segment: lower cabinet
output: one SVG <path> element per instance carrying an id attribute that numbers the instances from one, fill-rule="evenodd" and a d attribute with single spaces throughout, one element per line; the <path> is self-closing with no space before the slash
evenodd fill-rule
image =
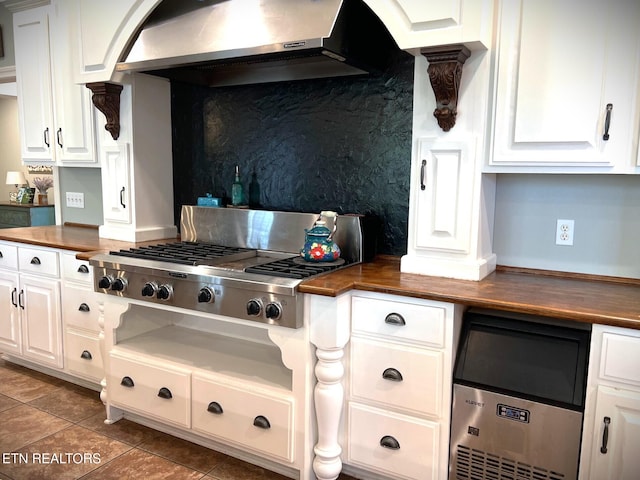
<path id="1" fill-rule="evenodd" d="M 640 438 L 640 330 L 593 325 L 588 387 L 579 479 L 584 480 L 599 479 L 636 480 L 640 471 L 640 457 L 637 452 Z"/>
<path id="2" fill-rule="evenodd" d="M 346 454 L 345 463 L 360 470 L 386 478 L 413 480 L 447 479 L 448 463 L 449 429 L 453 363 L 453 356 L 462 310 L 459 306 L 392 295 L 358 292 L 351 299 L 352 328 L 349 354 L 348 390 L 345 427 L 346 435 Z"/>

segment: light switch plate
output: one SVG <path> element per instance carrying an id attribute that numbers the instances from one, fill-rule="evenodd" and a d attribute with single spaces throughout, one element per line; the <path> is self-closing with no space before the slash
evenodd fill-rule
<path id="1" fill-rule="evenodd" d="M 84 193 L 78 192 L 66 192 L 66 206 L 72 208 L 84 208 Z"/>

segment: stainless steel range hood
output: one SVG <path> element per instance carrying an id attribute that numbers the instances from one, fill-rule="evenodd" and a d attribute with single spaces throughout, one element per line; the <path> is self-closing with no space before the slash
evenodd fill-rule
<path id="1" fill-rule="evenodd" d="M 222 86 L 363 74 L 384 69 L 390 57 L 398 48 L 382 23 L 362 0 L 164 0 L 143 24 L 115 69 L 121 72 L 140 71 L 182 81 L 212 86 Z"/>

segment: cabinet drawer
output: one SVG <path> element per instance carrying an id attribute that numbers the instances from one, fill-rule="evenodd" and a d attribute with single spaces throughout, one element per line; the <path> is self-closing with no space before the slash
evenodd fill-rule
<path id="1" fill-rule="evenodd" d="M 190 389 L 190 372 L 173 366 L 165 365 L 160 366 L 152 365 L 141 360 L 125 358 L 115 352 L 110 354 L 110 370 L 107 375 L 107 391 L 109 400 L 113 403 L 148 415 L 162 421 L 166 421 L 186 427 L 190 427 L 190 410 L 191 406 Z M 170 393 L 170 398 L 164 398 L 160 395 L 168 396 Z"/>
<path id="2" fill-rule="evenodd" d="M 446 311 L 444 307 L 440 307 L 396 301 L 360 297 L 354 296 L 352 300 L 352 331 L 380 335 L 389 338 L 419 342 L 439 347 L 444 346 L 445 326 Z"/>
<path id="3" fill-rule="evenodd" d="M 54 251 L 23 247 L 18 247 L 18 263 L 21 273 L 27 273 L 39 275 L 44 275 L 59 278 L 59 269 L 58 252 Z"/>
<path id="4" fill-rule="evenodd" d="M 392 407 L 405 409 L 419 413 L 439 417 L 441 413 L 444 381 L 443 376 L 443 352 L 388 345 L 358 338 L 352 338 L 351 347 L 351 395 L 356 398 L 378 402 Z"/>
<path id="5" fill-rule="evenodd" d="M 276 398 L 268 395 L 229 386 L 218 382 L 212 379 L 194 374 L 192 386 L 193 407 L 192 411 L 193 419 L 192 424 L 194 430 L 218 437 L 289 462 L 293 462 L 293 410 L 291 401 L 284 398 Z"/>
<path id="6" fill-rule="evenodd" d="M 628 335 L 610 333 L 604 332 L 602 339 L 602 352 L 600 368 L 600 374 L 601 378 L 640 386 L 640 370 L 638 367 L 640 364 L 640 337 Z"/>
<path id="7" fill-rule="evenodd" d="M 66 326 L 70 326 L 98 332 L 99 328 L 98 323 L 98 316 L 99 312 L 98 305 L 98 295 L 89 288 L 65 286 L 62 293 L 63 299 L 63 319 Z"/>
<path id="8" fill-rule="evenodd" d="M 64 280 L 68 280 L 83 283 L 90 286 L 93 286 L 92 268 L 88 261 L 80 260 L 75 257 L 75 253 L 71 254 L 66 253 L 61 255 L 62 259 L 62 268 Z"/>
<path id="9" fill-rule="evenodd" d="M 0 268 L 13 269 L 18 269 L 18 260 L 17 247 L 13 245 L 0 244 Z"/>
<path id="10" fill-rule="evenodd" d="M 353 463 L 395 478 L 422 480 L 437 479 L 438 465 L 439 424 L 392 413 L 353 403 L 349 405 L 348 434 L 348 463 Z"/>
<path id="11" fill-rule="evenodd" d="M 67 331 L 65 337 L 65 363 L 70 373 L 98 382 L 102 380 L 104 376 L 104 367 L 99 342 L 97 335 L 93 335 L 72 331 Z"/>

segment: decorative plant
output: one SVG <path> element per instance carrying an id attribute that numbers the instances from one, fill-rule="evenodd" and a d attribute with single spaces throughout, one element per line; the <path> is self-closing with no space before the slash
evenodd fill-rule
<path id="1" fill-rule="evenodd" d="M 37 177 L 33 179 L 33 183 L 37 189 L 40 193 L 46 193 L 48 189 L 52 187 L 53 185 L 53 179 L 50 177 Z"/>

